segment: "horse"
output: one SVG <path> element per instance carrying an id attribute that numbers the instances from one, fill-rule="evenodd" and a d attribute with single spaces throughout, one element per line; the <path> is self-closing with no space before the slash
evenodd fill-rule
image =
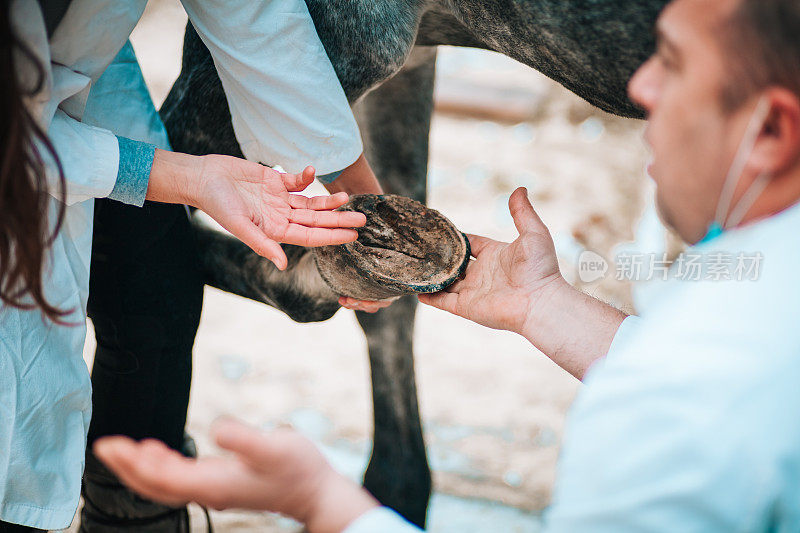
<path id="1" fill-rule="evenodd" d="M 642 118 L 642 111 L 627 98 L 626 86 L 634 71 L 652 54 L 655 43 L 653 27 L 667 0 L 622 1 L 618 0 L 305 0 L 318 32 L 360 126 L 367 156 L 386 191 L 425 202 L 428 161 L 428 139 L 432 115 L 435 66 L 438 44 L 471 47 L 497 51 L 541 72 L 604 111 L 625 117 Z M 367 339 L 371 372 L 374 427 L 372 453 L 363 478 L 364 486 L 384 505 L 389 506 L 420 527 L 424 527 L 432 483 L 426 453 L 416 391 L 412 343 L 416 298 L 406 297 L 375 314 L 355 313 Z M 232 237 L 205 225 L 197 217 L 193 223 L 206 284 L 277 308 L 298 322 L 327 321 L 339 308 L 337 297 L 318 275 L 309 249 L 284 245 L 290 264 L 284 273 Z M 160 111 L 174 150 L 199 155 L 214 153 L 243 157 L 234 134 L 225 94 L 208 51 L 190 24 L 186 27 L 181 71 Z"/>

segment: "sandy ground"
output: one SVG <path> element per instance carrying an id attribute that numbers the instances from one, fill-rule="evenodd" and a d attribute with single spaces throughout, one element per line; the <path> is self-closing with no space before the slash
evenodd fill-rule
<path id="1" fill-rule="evenodd" d="M 608 255 L 616 244 L 631 238 L 649 191 L 643 171 L 646 155 L 641 139 L 641 123 L 605 115 L 528 68 L 492 53 L 442 48 L 438 68 L 440 79 L 449 84 L 479 84 L 500 93 L 524 91 L 539 103 L 527 122 L 507 124 L 436 115 L 431 134 L 430 205 L 448 215 L 462 230 L 510 241 L 516 234 L 505 203 L 516 186 L 527 185 L 536 208 L 554 234 L 567 277 L 575 279 L 576 258 L 584 248 Z M 549 500 L 566 413 L 580 385 L 524 341 L 513 334 L 492 331 L 430 308 L 421 308 L 415 325 L 416 361 L 421 407 L 437 491 L 430 515 L 431 531 L 538 531 L 540 514 Z M 208 439 L 209 424 L 219 415 L 234 415 L 265 428 L 288 421 L 319 443 L 337 466 L 357 479 L 366 464 L 371 428 L 369 378 L 364 338 L 351 312 L 342 311 L 324 324 L 298 325 L 274 309 L 208 288 L 196 346 L 195 369 L 188 430 L 196 437 L 202 454 L 216 452 Z M 132 39 L 156 103 L 160 104 L 178 72 L 185 14 L 173 0 L 152 2 Z M 296 531 L 296 524 L 266 514 L 227 512 L 213 514 L 217 531 Z M 602 299 L 630 309 L 629 288 L 613 279 L 582 287 Z M 89 365 L 94 345 L 90 335 L 86 351 Z"/>

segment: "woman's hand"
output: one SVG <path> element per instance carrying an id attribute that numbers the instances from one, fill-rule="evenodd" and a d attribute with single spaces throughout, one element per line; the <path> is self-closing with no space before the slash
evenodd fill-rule
<path id="1" fill-rule="evenodd" d="M 513 193 L 509 201 L 509 208 L 520 236 L 512 243 L 503 243 L 479 236 L 468 235 L 474 259 L 468 266 L 464 278 L 440 293 L 418 296 L 421 302 L 450 312 L 491 328 L 507 330 L 522 333 L 530 311 L 541 297 L 566 284 L 560 273 L 554 244 L 549 232 L 534 210 L 527 197 L 527 192 L 523 187 Z"/>
<path id="2" fill-rule="evenodd" d="M 213 155 L 197 157 L 157 149 L 151 173 L 147 196 L 149 200 L 184 203 L 198 207 L 259 254 L 269 259 L 280 269 L 286 268 L 287 260 L 279 242 L 305 246 L 319 246 L 348 243 L 357 239 L 357 232 L 351 228 L 363 226 L 367 221 L 363 213 L 333 210 L 347 202 L 348 197 L 345 193 L 309 198 L 294 193 L 304 190 L 314 179 L 314 168 L 308 167 L 300 174 L 281 173 L 257 163 L 229 156 Z"/>
<path id="3" fill-rule="evenodd" d="M 338 304 L 345 308 L 356 311 L 360 311 L 368 313 L 375 313 L 381 309 L 388 307 L 399 298 L 395 298 L 387 300 L 374 301 L 366 300 L 360 300 L 350 297 L 339 297 Z"/>
<path id="4" fill-rule="evenodd" d="M 310 441 L 293 430 L 281 429 L 265 433 L 234 421 L 226 420 L 215 424 L 214 431 L 217 445 L 233 453 L 228 457 L 186 458 L 155 440 L 136 442 L 126 437 L 104 437 L 95 443 L 94 452 L 128 487 L 146 497 L 170 505 L 182 505 L 192 501 L 216 509 L 234 508 L 273 511 L 289 516 L 305 524 L 312 533 L 340 532 L 357 518 L 379 504 L 366 491 L 334 470 Z"/>

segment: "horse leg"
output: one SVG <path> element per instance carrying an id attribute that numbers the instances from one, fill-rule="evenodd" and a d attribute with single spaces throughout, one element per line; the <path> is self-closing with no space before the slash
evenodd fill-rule
<path id="1" fill-rule="evenodd" d="M 280 271 L 269 261 L 259 256 L 235 237 L 210 225 L 196 211 L 191 221 L 197 243 L 197 263 L 204 282 L 210 286 L 270 305 L 284 312 L 296 322 L 326 321 L 339 309 L 338 298 L 328 287 L 318 273 L 311 254 L 304 248 L 288 245 L 283 246 L 288 259 L 287 271 Z M 242 157 L 232 126 L 226 97 L 210 54 L 192 26 L 187 24 L 183 53 L 183 67 L 160 111 L 161 116 L 173 147 L 176 151 L 198 155 L 213 153 Z"/>
<path id="2" fill-rule="evenodd" d="M 372 380 L 374 429 L 372 454 L 364 478 L 364 486 L 383 504 L 392 508 L 419 527 L 424 527 L 431 490 L 431 476 L 426 456 L 416 392 L 412 345 L 416 298 L 406 297 L 375 314 L 355 313 L 367 339 Z M 433 46 L 415 49 L 402 71 L 365 97 L 355 108 L 364 139 L 367 156 L 387 192 L 399 194 L 425 202 L 428 153 L 428 139 L 433 101 L 433 86 L 436 50 Z"/>
<path id="3" fill-rule="evenodd" d="M 374 425 L 373 453 L 364 479 L 365 486 L 384 504 L 395 509 L 412 522 L 424 525 L 431 486 L 431 480 L 422 435 L 413 370 L 412 336 L 416 299 L 407 298 L 374 315 L 357 314 L 367 336 L 373 381 Z M 402 194 L 424 201 L 427 170 L 427 146 L 432 100 L 435 48 L 416 49 L 400 73 L 368 95 L 356 106 L 369 159 L 387 191 Z M 273 305 L 297 320 L 323 320 L 337 310 L 336 298 L 319 285 L 318 274 L 301 250 L 286 251 L 290 259 L 289 272 L 279 272 L 235 239 L 195 223 L 201 266 L 206 283 L 237 294 Z M 224 95 L 210 56 L 190 26 L 186 33 L 183 70 L 160 112 L 173 145 L 179 151 L 196 154 L 213 153 L 241 155 L 230 125 L 230 117 Z M 363 80 L 350 86 L 349 95 L 352 101 L 365 91 Z"/>

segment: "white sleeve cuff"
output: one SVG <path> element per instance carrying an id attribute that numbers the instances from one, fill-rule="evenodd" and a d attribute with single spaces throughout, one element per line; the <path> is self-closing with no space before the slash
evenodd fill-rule
<path id="1" fill-rule="evenodd" d="M 71 118 L 59 109 L 57 110 L 48 130 L 48 135 L 60 161 L 66 181 L 66 191 L 65 204 L 70 205 L 90 199 L 107 197 L 115 186 L 119 165 L 119 148 L 117 137 L 108 130 L 87 125 Z M 40 144 L 37 148 L 46 164 L 49 192 L 57 199 L 62 200 L 58 184 L 58 167 L 48 151 Z"/>
<path id="2" fill-rule="evenodd" d="M 392 510 L 385 507 L 381 507 L 372 510 L 366 513 L 357 519 L 346 528 L 343 533 L 417 533 L 423 531 L 405 520 Z"/>
<path id="3" fill-rule="evenodd" d="M 631 338 L 637 333 L 640 328 L 641 323 L 643 319 L 637 316 L 628 316 L 619 327 L 613 339 L 607 354 L 607 357 L 620 350 L 626 345 Z"/>

